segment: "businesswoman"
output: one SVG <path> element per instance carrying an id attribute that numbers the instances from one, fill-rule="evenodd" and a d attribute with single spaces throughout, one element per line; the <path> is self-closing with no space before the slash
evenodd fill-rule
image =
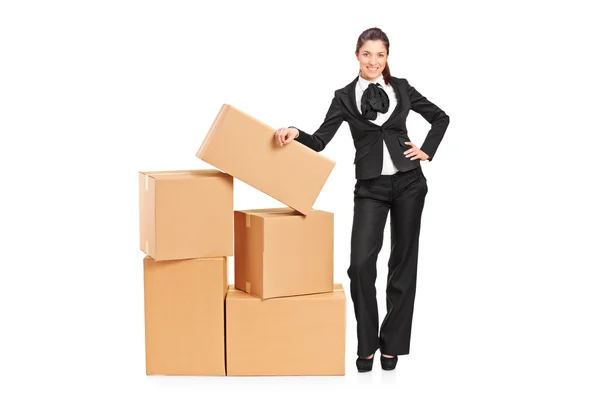
<path id="1" fill-rule="evenodd" d="M 318 152 L 322 151 L 335 134 L 343 121 L 348 123 L 356 151 L 354 162 L 355 166 L 354 212 L 352 225 L 350 266 L 347 271 L 357 324 L 358 347 L 356 365 L 359 372 L 371 371 L 376 350 L 381 350 L 381 367 L 386 370 L 394 370 L 399 355 L 409 354 L 412 320 L 416 286 L 420 222 L 428 187 L 420 165 L 423 160 L 431 161 L 449 124 L 449 116 L 410 85 L 406 79 L 391 76 L 388 63 L 389 43 L 387 35 L 377 27 L 362 32 L 358 39 L 355 52 L 359 65 L 359 75 L 345 87 L 336 90 L 329 109 L 322 124 L 314 134 L 309 134 L 295 127 L 281 128 L 276 131 L 274 139 L 281 146 L 295 140 Z M 377 273 L 376 262 L 382 245 L 384 229 L 390 214 L 391 250 L 388 266 L 386 297 L 387 313 L 378 332 L 379 322 L 375 283 Z M 405 122 L 410 109 L 417 112 L 432 125 L 420 149 L 409 140 Z"/>

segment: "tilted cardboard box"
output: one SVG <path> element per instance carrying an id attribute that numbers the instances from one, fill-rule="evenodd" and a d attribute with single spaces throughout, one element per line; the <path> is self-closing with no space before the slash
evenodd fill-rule
<path id="1" fill-rule="evenodd" d="M 289 207 L 234 211 L 234 235 L 235 288 L 263 299 L 327 292 L 333 291 L 334 267 L 334 213 L 317 210 L 312 210 L 305 216 Z"/>
<path id="2" fill-rule="evenodd" d="M 274 135 L 276 130 L 236 108 L 224 103 L 195 156 L 206 162 L 304 214 L 309 212 L 336 163 L 296 141 L 280 146 L 275 142 Z"/>
<path id="3" fill-rule="evenodd" d="M 139 172 L 139 197 L 140 249 L 157 261 L 195 258 L 229 256 L 233 256 L 233 177 L 218 170 L 209 169 L 203 170 Z"/>
<path id="4" fill-rule="evenodd" d="M 145 318 L 146 370 L 147 375 L 225 375 L 224 304 L 228 285 L 227 266 L 227 257 L 221 257 L 157 262 L 147 255 L 144 259 L 144 296 Z"/>
<path id="5" fill-rule="evenodd" d="M 333 292 L 301 296 L 295 296 L 262 300 L 236 289 L 230 284 L 226 299 L 226 338 L 227 376 L 252 375 L 345 375 L 346 311 L 346 297 L 341 284 L 335 284 Z"/>

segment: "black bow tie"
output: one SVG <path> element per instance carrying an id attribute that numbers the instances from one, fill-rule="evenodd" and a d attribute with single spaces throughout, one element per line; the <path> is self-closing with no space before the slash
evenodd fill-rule
<path id="1" fill-rule="evenodd" d="M 370 120 L 375 120 L 377 116 L 377 112 L 386 113 L 389 108 L 389 98 L 387 94 L 380 84 L 370 83 L 366 90 L 363 93 L 361 100 L 361 109 L 363 116 Z"/>

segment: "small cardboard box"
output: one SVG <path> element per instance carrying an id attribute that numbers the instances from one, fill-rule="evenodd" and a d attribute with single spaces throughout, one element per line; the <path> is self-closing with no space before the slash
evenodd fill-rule
<path id="1" fill-rule="evenodd" d="M 333 291 L 334 267 L 334 213 L 317 210 L 310 211 L 305 216 L 289 207 L 234 211 L 234 237 L 235 287 L 261 299 L 329 292 Z"/>
<path id="2" fill-rule="evenodd" d="M 227 376 L 256 375 L 345 375 L 346 311 L 346 297 L 341 284 L 335 284 L 333 292 L 262 300 L 236 289 L 230 284 L 226 299 L 226 342 Z"/>
<path id="3" fill-rule="evenodd" d="M 227 257 L 221 257 L 157 262 L 147 255 L 144 259 L 144 286 L 146 369 L 147 375 L 225 375 L 224 304 L 228 285 L 227 266 Z"/>
<path id="4" fill-rule="evenodd" d="M 225 103 L 221 108 L 209 131 L 206 135 L 196 155 L 200 159 L 242 181 L 305 215 L 309 212 L 335 165 L 333 161 L 296 141 L 280 146 L 275 142 L 274 135 L 276 130 L 236 108 Z"/>
<path id="5" fill-rule="evenodd" d="M 139 201 L 140 249 L 157 261 L 195 258 L 233 256 L 233 177 L 220 171 L 209 169 L 207 170 L 196 170 L 149 172 L 139 172 Z"/>

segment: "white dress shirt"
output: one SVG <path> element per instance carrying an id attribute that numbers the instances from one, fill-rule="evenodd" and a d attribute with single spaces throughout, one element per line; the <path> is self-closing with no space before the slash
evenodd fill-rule
<path id="1" fill-rule="evenodd" d="M 379 83 L 389 97 L 389 106 L 388 111 L 384 114 L 380 112 L 377 112 L 377 116 L 375 120 L 372 120 L 373 123 L 380 126 L 390 117 L 397 104 L 396 94 L 392 86 L 385 83 L 384 79 L 381 73 L 375 82 L 372 82 L 365 79 L 359 75 L 355 90 L 358 111 L 362 113 L 361 108 L 361 99 L 364 91 L 369 85 L 371 83 Z M 383 140 L 383 156 L 382 175 L 392 175 L 399 171 L 398 170 L 392 160 L 388 148 Z"/>

